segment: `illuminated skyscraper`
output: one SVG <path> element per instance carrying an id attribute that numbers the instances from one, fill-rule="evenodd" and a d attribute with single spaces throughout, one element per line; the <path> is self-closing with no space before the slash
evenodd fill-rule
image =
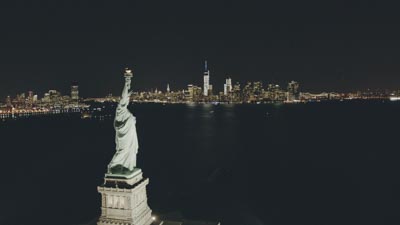
<path id="1" fill-rule="evenodd" d="M 288 85 L 287 90 L 287 101 L 291 102 L 297 100 L 299 100 L 299 94 L 300 96 L 299 89 L 299 83 L 295 81 L 291 81 Z"/>
<path id="2" fill-rule="evenodd" d="M 11 98 L 10 96 L 7 96 L 6 101 L 6 106 L 8 107 L 12 107 L 12 103 Z"/>
<path id="3" fill-rule="evenodd" d="M 237 82 L 236 83 L 233 87 L 233 101 L 238 102 L 242 101 L 241 100 L 241 91 L 240 84 L 241 83 Z"/>
<path id="4" fill-rule="evenodd" d="M 189 84 L 188 87 L 188 89 L 186 97 L 189 101 L 192 101 L 193 100 L 194 92 L 193 84 Z"/>
<path id="5" fill-rule="evenodd" d="M 227 78 L 225 83 L 224 86 L 224 95 L 226 96 L 230 93 L 232 92 L 232 82 L 231 78 Z"/>
<path id="6" fill-rule="evenodd" d="M 167 85 L 167 93 L 171 92 L 170 91 L 170 87 L 168 83 Z"/>
<path id="7" fill-rule="evenodd" d="M 260 100 L 263 96 L 263 91 L 264 93 L 263 86 L 263 85 L 261 81 L 257 81 L 259 82 L 253 82 L 253 93 L 255 100 Z"/>
<path id="8" fill-rule="evenodd" d="M 32 107 L 33 103 L 33 98 L 34 94 L 33 96 L 33 91 L 29 91 L 28 93 L 28 97 L 27 102 L 30 107 Z"/>
<path id="9" fill-rule="evenodd" d="M 31 100 L 33 97 L 33 91 L 29 91 L 28 94 L 28 98 Z"/>
<path id="10" fill-rule="evenodd" d="M 51 104 L 56 107 L 60 106 L 60 100 L 61 96 L 60 92 L 59 92 L 56 90 L 49 90 L 48 92 L 50 101 L 50 105 Z"/>
<path id="11" fill-rule="evenodd" d="M 71 99 L 74 100 L 78 100 L 79 98 L 79 93 L 78 84 L 75 82 L 73 82 L 71 86 Z"/>
<path id="12" fill-rule="evenodd" d="M 250 102 L 252 99 L 253 95 L 253 91 L 252 84 L 251 82 L 246 82 L 248 83 L 244 86 L 243 91 L 243 100 L 246 102 Z"/>
<path id="13" fill-rule="evenodd" d="M 43 98 L 42 101 L 42 102 L 47 104 L 50 103 L 50 94 L 49 93 L 45 93 Z"/>
<path id="14" fill-rule="evenodd" d="M 77 106 L 79 102 L 79 93 L 78 84 L 75 82 L 73 82 L 71 86 L 71 99 L 73 103 L 73 104 Z"/>
<path id="15" fill-rule="evenodd" d="M 199 97 L 200 99 L 201 93 L 201 87 L 196 86 L 192 84 L 190 84 L 189 83 L 188 88 L 186 99 L 190 101 L 198 101 Z"/>
<path id="16" fill-rule="evenodd" d="M 265 94 L 264 93 L 264 97 L 271 101 L 284 101 L 286 98 L 286 92 L 283 90 L 282 90 L 280 86 L 276 84 L 269 84 L 267 88 L 267 90 Z"/>
<path id="17" fill-rule="evenodd" d="M 208 70 L 207 61 L 205 61 L 205 68 L 203 81 L 204 81 L 203 91 L 203 95 L 206 96 L 210 95 L 209 94 L 210 88 L 210 71 Z"/>
<path id="18" fill-rule="evenodd" d="M 213 95 L 213 85 L 211 84 L 209 84 L 208 95 L 211 96 Z"/>

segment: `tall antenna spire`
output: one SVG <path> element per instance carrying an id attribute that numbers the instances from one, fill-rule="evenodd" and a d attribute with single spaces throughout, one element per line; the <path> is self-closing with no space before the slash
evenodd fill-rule
<path id="1" fill-rule="evenodd" d="M 207 60 L 205 60 L 205 71 L 208 71 Z"/>

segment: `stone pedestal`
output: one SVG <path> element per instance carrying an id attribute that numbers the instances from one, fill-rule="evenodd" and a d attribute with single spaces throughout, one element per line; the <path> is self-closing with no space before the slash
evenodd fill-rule
<path id="1" fill-rule="evenodd" d="M 152 222 L 151 212 L 152 212 L 147 203 L 146 187 L 149 182 L 148 178 L 144 179 L 140 169 L 136 169 L 129 177 L 110 174 L 106 174 L 104 184 L 98 187 L 98 191 L 102 197 L 101 215 L 96 225 L 150 225 Z"/>

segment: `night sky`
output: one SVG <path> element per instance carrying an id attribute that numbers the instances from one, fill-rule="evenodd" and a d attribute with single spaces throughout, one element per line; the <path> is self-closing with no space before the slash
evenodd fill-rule
<path id="1" fill-rule="evenodd" d="M 81 97 L 99 97 L 110 93 L 119 94 L 123 82 L 122 73 L 126 66 L 134 69 L 133 89 L 138 90 L 147 90 L 151 88 L 165 89 L 168 82 L 173 90 L 185 88 L 188 83 L 202 85 L 203 61 L 207 58 L 211 72 L 211 82 L 218 92 L 222 89 L 224 79 L 229 75 L 234 83 L 261 80 L 265 83 L 275 82 L 285 86 L 289 80 L 299 80 L 303 91 L 351 91 L 359 89 L 400 89 L 400 39 L 398 6 L 380 1 L 261 1 L 257 3 L 246 1 L 203 1 L 98 1 L 94 2 L 82 1 L 37 1 L 29 3 L 21 1 L 0 6 L 0 97 L 33 90 L 41 95 L 49 89 L 57 89 L 68 95 L 71 81 L 79 81 Z"/>

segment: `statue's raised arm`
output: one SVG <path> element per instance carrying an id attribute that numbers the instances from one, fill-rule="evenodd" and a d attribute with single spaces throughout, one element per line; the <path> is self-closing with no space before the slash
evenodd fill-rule
<path id="1" fill-rule="evenodd" d="M 125 75 L 124 73 L 125 79 L 125 84 L 122 92 L 121 99 L 118 106 L 126 108 L 129 103 L 129 99 L 131 94 L 130 90 L 131 86 L 131 79 L 133 76 L 133 75 L 132 71 L 126 68 L 125 71 Z"/>
<path id="2" fill-rule="evenodd" d="M 128 109 L 129 101 L 131 93 L 130 91 L 131 79 L 133 75 L 131 70 L 126 69 L 124 74 L 125 78 L 125 84 L 122 93 L 121 99 L 117 107 L 116 112 L 114 123 L 114 127 L 116 132 L 116 136 L 115 140 L 116 144 L 116 152 L 108 167 L 108 173 L 124 175 L 128 175 L 131 174 L 136 166 L 136 156 L 138 148 L 138 142 L 136 130 L 136 119 Z"/>

